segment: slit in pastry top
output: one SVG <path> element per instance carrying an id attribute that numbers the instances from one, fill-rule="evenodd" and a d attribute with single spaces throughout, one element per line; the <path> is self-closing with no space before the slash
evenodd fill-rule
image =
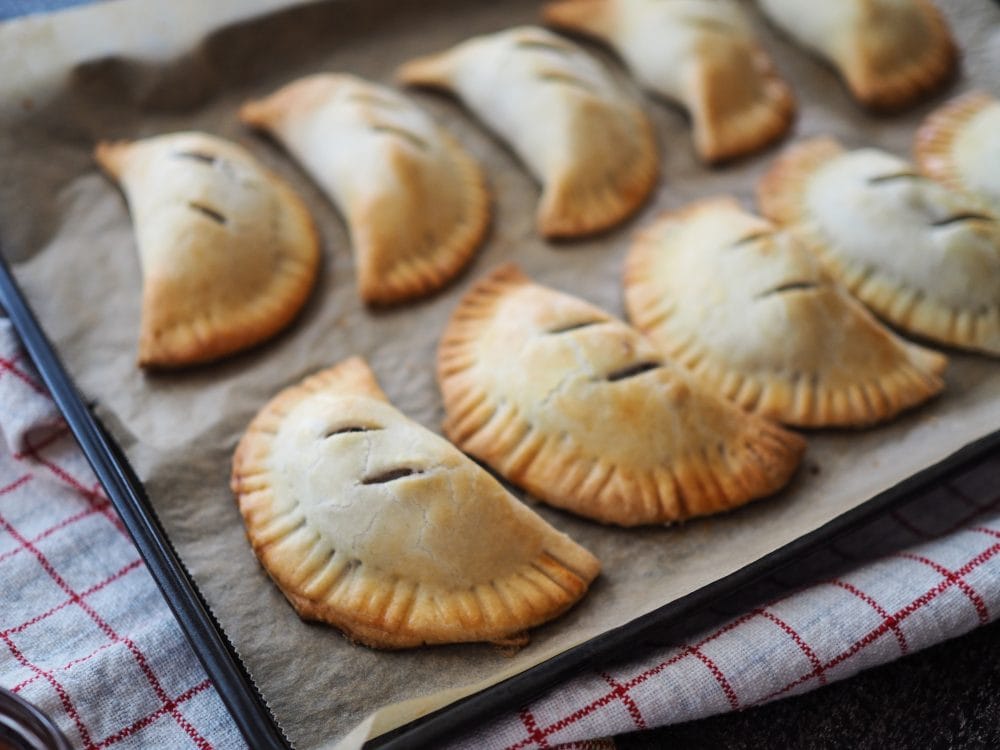
<path id="1" fill-rule="evenodd" d="M 553 505 L 602 522 L 625 526 L 670 522 L 718 512 L 776 492 L 791 478 L 805 448 L 803 439 L 700 388 L 638 332 L 581 299 L 535 284 L 515 267 L 506 265 L 478 282 L 459 303 L 443 335 L 438 353 L 438 377 L 445 403 L 445 433 L 460 447 L 532 494 Z"/>
<path id="2" fill-rule="evenodd" d="M 424 296 L 444 286 L 465 267 L 484 238 L 489 222 L 489 197 L 481 168 L 457 141 L 412 102 L 396 91 L 346 74 L 318 74 L 292 82 L 266 98 L 245 104 L 239 113 L 244 123 L 271 132 L 309 173 L 339 209 L 348 225 L 354 250 L 359 295 L 370 304 L 392 304 Z"/>
<path id="3" fill-rule="evenodd" d="M 641 108 L 603 66 L 577 46 L 545 30 L 533 27 L 519 27 L 469 40 L 445 52 L 411 61 L 400 67 L 399 76 L 404 83 L 452 90 L 482 122 L 510 146 L 530 173 L 542 184 L 542 196 L 537 215 L 538 230 L 546 237 L 576 237 L 602 231 L 622 221 L 638 209 L 657 181 L 659 161 L 651 124 Z"/>
<path id="4" fill-rule="evenodd" d="M 910 343 L 893 333 L 823 271 L 820 262 L 789 233 L 743 210 L 733 198 L 725 197 L 701 200 L 678 211 L 664 213 L 635 238 L 627 260 L 624 283 L 626 308 L 632 324 L 648 335 L 665 356 L 685 367 L 700 385 L 762 415 L 799 427 L 864 426 L 888 419 L 935 396 L 945 386 L 941 376 L 947 360 L 943 355 Z"/>
<path id="5" fill-rule="evenodd" d="M 305 302 L 317 274 L 319 251 L 318 237 L 305 204 L 284 181 L 262 167 L 248 151 L 234 143 L 204 133 L 186 132 L 158 136 L 133 142 L 99 143 L 95 155 L 100 166 L 122 186 L 131 212 L 142 270 L 142 301 L 138 361 L 143 367 L 180 367 L 217 359 L 268 339 L 288 324 Z"/>
<path id="6" fill-rule="evenodd" d="M 751 153 L 782 137 L 794 121 L 795 102 L 790 88 L 777 72 L 768 54 L 758 43 L 740 5 L 730 0 L 558 0 L 545 4 L 542 14 L 547 25 L 592 36 L 611 46 L 621 56 L 642 87 L 684 107 L 692 118 L 694 144 L 702 160 L 713 163 Z"/>

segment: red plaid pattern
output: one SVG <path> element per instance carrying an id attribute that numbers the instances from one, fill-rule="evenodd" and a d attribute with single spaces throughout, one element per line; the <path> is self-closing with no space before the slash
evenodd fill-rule
<path id="1" fill-rule="evenodd" d="M 1000 605 L 1000 464 L 999 455 L 968 474 L 934 488 L 795 566 L 795 581 L 780 571 L 771 582 L 779 594 L 768 604 L 743 612 L 681 645 L 638 654 L 634 660 L 578 677 L 531 704 L 499 717 L 453 746 L 471 748 L 570 748 L 604 750 L 614 744 L 599 738 L 745 708 L 811 689 L 960 634 L 995 618 Z M 0 684 L 16 691 L 51 715 L 79 748 L 230 748 L 244 745 L 106 499 L 30 366 L 24 362 L 7 322 L 0 319 L 0 581 Z M 814 570 L 826 576 L 808 587 L 788 593 Z"/>

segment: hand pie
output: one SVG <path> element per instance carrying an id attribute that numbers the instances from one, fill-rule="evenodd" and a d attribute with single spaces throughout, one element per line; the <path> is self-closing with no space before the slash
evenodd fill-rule
<path id="1" fill-rule="evenodd" d="M 630 319 L 671 359 L 692 370 L 692 377 L 701 385 L 763 416 L 799 426 L 860 426 L 884 420 L 933 396 L 944 387 L 940 374 L 948 361 L 943 355 L 906 342 L 884 327 L 860 304 L 822 272 L 818 262 L 787 233 L 743 211 L 733 198 L 703 200 L 677 212 L 663 215 L 636 238 L 628 257 L 625 274 L 625 301 Z"/>
<path id="2" fill-rule="evenodd" d="M 544 188 L 537 218 L 540 233 L 548 237 L 573 237 L 601 231 L 618 223 L 636 211 L 655 184 L 658 174 L 658 157 L 651 124 L 637 103 L 620 91 L 620 87 L 600 64 L 576 46 L 542 28 L 523 27 L 471 39 L 446 52 L 406 63 L 398 72 L 402 81 L 409 84 L 440 87 L 454 91 L 477 116 L 503 138 Z"/>
<path id="3" fill-rule="evenodd" d="M 956 69 L 957 53 L 950 32 L 940 13 L 929 0 L 836 0 L 832 2 L 804 2 L 800 0 L 758 0 L 759 6 L 769 19 L 799 44 L 832 64 L 844 79 L 853 96 L 864 106 L 877 110 L 897 110 L 914 104 L 947 82 Z"/>
<path id="4" fill-rule="evenodd" d="M 486 641 L 506 644 L 525 643 L 524 631 L 559 615 L 582 597 L 601 566 L 593 556 L 510 495 L 497 481 L 442 438 L 414 423 L 391 406 L 364 361 L 354 357 L 282 391 L 259 412 L 240 441 L 234 457 L 231 482 L 252 545 L 259 560 L 302 618 L 330 623 L 357 641 L 376 648 L 399 648 L 442 643 Z"/>
<path id="5" fill-rule="evenodd" d="M 244 104 L 239 115 L 246 124 L 271 131 L 309 172 L 345 216 L 354 243 L 360 296 L 368 303 L 395 303 L 426 295 L 448 283 L 466 265 L 485 235 L 489 220 L 489 199 L 481 169 L 457 142 L 411 102 L 393 90 L 348 75 L 318 74 L 292 82 L 264 100 Z"/>
<path id="6" fill-rule="evenodd" d="M 235 144 L 207 134 L 188 132 L 160 136 L 133 142 L 99 143 L 95 156 L 101 167 L 122 186 L 132 214 L 143 275 L 143 292 L 138 361 L 146 367 L 178 367 L 216 359 L 266 340 L 288 324 L 303 305 L 314 282 L 319 262 L 319 241 L 306 206 L 285 182 L 261 167 L 249 152 Z"/>
<path id="7" fill-rule="evenodd" d="M 457 445 L 545 502 L 599 521 L 627 526 L 667 522 L 723 511 L 777 491 L 789 481 L 806 447 L 801 437 L 694 386 L 681 369 L 666 362 L 648 341 L 631 328 L 583 300 L 534 284 L 515 267 L 505 266 L 475 285 L 461 300 L 442 337 L 438 358 L 438 375 L 446 409 L 445 433 Z"/>
<path id="8" fill-rule="evenodd" d="M 931 114 L 917 132 L 916 141 L 917 162 L 924 173 L 977 200 L 996 218 L 1000 219 L 1000 101 L 987 93 L 974 92 L 954 100 Z"/>
<path id="9" fill-rule="evenodd" d="M 757 187 L 762 213 L 778 223 L 788 224 L 809 249 L 817 253 L 833 276 L 876 313 L 903 330 L 955 347 L 1000 354 L 1000 222 L 982 213 L 974 202 L 916 173 L 910 164 L 881 150 L 867 149 L 848 152 L 832 139 L 816 139 L 796 145 L 778 159 Z"/>
<path id="10" fill-rule="evenodd" d="M 644 88 L 683 105 L 693 120 L 695 147 L 705 162 L 716 162 L 750 153 L 780 138 L 792 124 L 795 106 L 791 91 L 777 73 L 769 57 L 756 41 L 739 5 L 731 0 L 559 0 L 545 6 L 542 17 L 550 25 L 594 36 L 615 48 Z"/>

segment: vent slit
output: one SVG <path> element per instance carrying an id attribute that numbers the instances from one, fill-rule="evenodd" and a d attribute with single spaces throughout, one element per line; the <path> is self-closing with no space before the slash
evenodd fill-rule
<path id="1" fill-rule="evenodd" d="M 877 184 L 902 179 L 922 179 L 922 176 L 911 172 L 904 172 L 900 173 L 895 173 L 871 177 L 867 179 L 869 184 Z"/>
<path id="2" fill-rule="evenodd" d="M 382 124 L 377 124 L 372 126 L 372 132 L 394 135 L 405 140 L 421 150 L 427 150 L 430 146 L 425 140 L 413 133 L 404 129 L 394 126 Z"/>
<path id="3" fill-rule="evenodd" d="M 328 431 L 324 434 L 324 438 L 328 438 L 333 436 L 350 433 L 360 433 L 372 431 L 377 431 L 383 428 L 352 425 Z"/>
<path id="4" fill-rule="evenodd" d="M 587 320 L 561 326 L 547 331 L 548 334 L 553 335 L 560 334 L 588 327 L 602 323 L 604 321 L 596 320 Z"/>
<path id="5" fill-rule="evenodd" d="M 402 467 L 400 468 L 392 469 L 371 477 L 364 478 L 361 483 L 365 485 L 380 484 L 386 483 L 417 474 L 422 474 L 422 470 L 416 470 L 409 467 Z"/>
<path id="6" fill-rule="evenodd" d="M 577 77 L 568 74 L 555 72 L 540 73 L 536 78 L 540 81 L 555 83 L 579 89 L 589 93 L 593 93 L 594 89 L 589 83 Z"/>
<path id="7" fill-rule="evenodd" d="M 189 202 L 188 206 L 192 209 L 221 225 L 227 224 L 227 219 L 225 215 L 218 211 L 206 205 L 196 202 Z"/>
<path id="8" fill-rule="evenodd" d="M 175 157 L 181 159 L 187 159 L 197 161 L 205 164 L 212 165 L 217 161 L 216 157 L 208 153 L 197 151 L 182 151 L 175 153 Z"/>
<path id="9" fill-rule="evenodd" d="M 755 297 L 758 299 L 794 291 L 800 291 L 818 288 L 819 284 L 815 282 L 801 281 L 803 282 L 792 282 L 786 283 L 760 293 Z"/>
<path id="10" fill-rule="evenodd" d="M 538 40 L 523 40 L 516 43 L 516 48 L 543 51 L 552 52 L 563 55 L 570 54 L 573 50 L 557 43 Z"/>
<path id="11" fill-rule="evenodd" d="M 971 212 L 966 212 L 953 215 L 930 223 L 931 227 L 940 227 L 963 221 L 993 221 L 992 217 L 977 213 Z"/>
<path id="12" fill-rule="evenodd" d="M 760 231 L 745 236 L 737 240 L 731 244 L 731 247 L 736 248 L 750 243 L 768 236 L 769 232 L 764 231 Z"/>
<path id="13" fill-rule="evenodd" d="M 607 382 L 614 382 L 638 376 L 651 370 L 656 369 L 662 366 L 662 362 L 646 361 L 631 365 L 613 372 L 606 376 Z"/>

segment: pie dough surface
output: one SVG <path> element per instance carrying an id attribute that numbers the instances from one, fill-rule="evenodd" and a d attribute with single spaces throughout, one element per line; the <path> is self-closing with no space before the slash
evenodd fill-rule
<path id="1" fill-rule="evenodd" d="M 626 263 L 624 290 L 628 317 L 670 358 L 691 370 L 693 378 L 701 385 L 767 417 L 798 426 L 862 426 L 887 419 L 936 395 L 945 386 L 940 376 L 947 362 L 943 355 L 907 342 L 882 325 L 858 302 L 823 272 L 818 261 L 788 233 L 743 210 L 734 198 L 718 198 L 699 201 L 679 211 L 664 214 L 635 239 Z"/>
<path id="2" fill-rule="evenodd" d="M 1000 223 L 966 197 L 916 173 L 914 166 L 897 157 L 876 149 L 845 151 L 835 140 L 822 138 L 796 144 L 777 160 L 758 186 L 758 197 L 764 214 L 778 223 L 787 224 L 849 290 L 877 314 L 905 331 L 956 347 L 1000 355 Z"/>
<path id="3" fill-rule="evenodd" d="M 468 40 L 447 51 L 405 63 L 398 72 L 403 83 L 443 88 L 454 92 L 478 118 L 505 140 L 543 188 L 537 219 L 539 231 L 547 237 L 575 237 L 610 228 L 636 211 L 656 184 L 660 165 L 652 126 L 642 109 L 595 59 L 570 42 L 546 30 L 533 27 L 520 27 Z"/>
<path id="4" fill-rule="evenodd" d="M 716 162 L 750 153 L 782 137 L 794 121 L 795 102 L 791 91 L 775 69 L 770 57 L 757 42 L 740 6 L 731 0 L 558 0 L 543 7 L 543 18 L 547 24 L 596 37 L 616 49 L 643 87 L 684 106 L 692 118 L 695 144 L 699 156 L 706 162 Z"/>
<path id="5" fill-rule="evenodd" d="M 355 250 L 359 295 L 372 305 L 396 303 L 427 295 L 453 279 L 471 259 L 487 230 L 490 216 L 489 196 L 481 168 L 457 141 L 412 102 L 394 90 L 345 74 L 317 74 L 292 82 L 265 99 L 244 104 L 239 115 L 246 124 L 272 132 L 311 175 L 346 218 Z"/>
<path id="6" fill-rule="evenodd" d="M 354 357 L 282 391 L 259 412 L 240 441 L 234 457 L 231 482 L 256 556 L 302 618 L 334 624 L 352 639 L 376 648 L 399 648 L 442 643 L 483 641 L 524 644 L 524 631 L 558 615 L 582 597 L 601 566 L 593 556 L 508 493 L 499 483 L 445 440 L 414 423 L 391 406 L 364 361 Z"/>
<path id="7" fill-rule="evenodd" d="M 179 367 L 213 360 L 265 341 L 287 325 L 305 302 L 317 275 L 320 243 L 306 205 L 282 179 L 264 169 L 248 151 L 238 145 L 207 134 L 186 131 L 132 142 L 102 142 L 94 153 L 100 166 L 122 186 L 131 212 L 142 270 L 143 291 L 138 360 L 143 367 Z"/>
<path id="8" fill-rule="evenodd" d="M 953 100 L 931 113 L 917 132 L 915 149 L 918 164 L 924 173 L 977 200 L 996 218 L 1000 220 L 1000 100 L 984 92 L 973 92 Z"/>
<path id="9" fill-rule="evenodd" d="M 863 105 L 876 110 L 893 111 L 913 105 L 943 86 L 951 79 L 957 67 L 958 54 L 949 29 L 941 14 L 930 0 L 836 0 L 832 2 L 803 2 L 799 0 L 757 0 L 759 7 L 770 20 L 799 44 L 832 64 L 843 78 L 854 98 Z"/>
<path id="10" fill-rule="evenodd" d="M 638 332 L 582 300 L 533 283 L 514 266 L 504 266 L 476 284 L 460 302 L 443 335 L 438 354 L 438 377 L 446 405 L 445 434 L 460 448 L 493 467 L 506 478 L 548 503 L 603 522 L 627 526 L 675 521 L 725 510 L 777 491 L 789 481 L 806 447 L 802 438 L 697 388 L 679 367 L 669 364 Z"/>

